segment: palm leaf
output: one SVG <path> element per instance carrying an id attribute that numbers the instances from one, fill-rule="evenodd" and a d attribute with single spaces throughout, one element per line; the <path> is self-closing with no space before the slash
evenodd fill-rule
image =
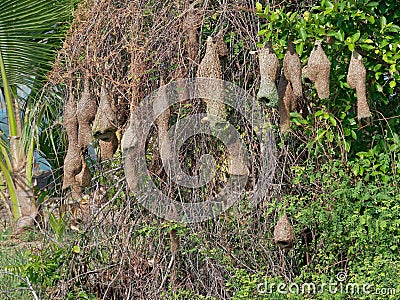
<path id="1" fill-rule="evenodd" d="M 2 0 L 0 3 L 0 50 L 2 53 L 7 76 L 10 85 L 25 85 L 31 89 L 35 80 L 43 80 L 50 69 L 57 51 L 61 44 L 61 39 L 64 35 L 67 27 L 62 25 L 70 18 L 72 9 L 75 1 L 67 0 Z"/>

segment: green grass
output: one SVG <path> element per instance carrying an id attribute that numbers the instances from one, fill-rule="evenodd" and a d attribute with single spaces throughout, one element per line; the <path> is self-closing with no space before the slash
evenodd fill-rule
<path id="1" fill-rule="evenodd" d="M 25 278 L 22 278 L 14 273 L 13 269 L 26 263 L 27 258 L 24 254 L 27 248 L 27 243 L 23 240 L 30 237 L 25 237 L 21 240 L 13 238 L 11 231 L 7 230 L 6 231 L 0 230 L 0 299 L 11 299 L 15 300 L 22 299 L 34 299 L 34 297 L 28 286 Z"/>

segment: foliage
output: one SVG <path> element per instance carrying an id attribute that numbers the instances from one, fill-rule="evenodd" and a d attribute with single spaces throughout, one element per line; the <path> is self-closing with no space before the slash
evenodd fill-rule
<path id="1" fill-rule="evenodd" d="M 121 165 L 123 158 L 119 151 L 114 160 L 92 163 L 95 186 L 86 189 L 90 195 L 89 214 L 80 225 L 78 233 L 70 232 L 67 215 L 51 214 L 44 246 L 40 253 L 28 252 L 21 262 L 11 262 L 6 268 L 19 276 L 26 277 L 43 296 L 71 299 L 122 298 L 127 295 L 144 299 L 160 297 L 167 299 L 301 299 L 305 297 L 320 299 L 344 299 L 356 297 L 348 293 L 324 293 L 312 295 L 269 293 L 267 286 L 313 283 L 317 285 L 337 281 L 337 273 L 346 273 L 345 283 L 370 284 L 373 289 L 394 288 L 400 293 L 400 266 L 398 258 L 400 241 L 399 202 L 400 156 L 399 126 L 399 64 L 398 5 L 396 1 L 383 2 L 339 0 L 322 2 L 317 6 L 284 7 L 269 1 L 271 8 L 258 3 L 255 8 L 262 26 L 258 36 L 271 44 L 281 60 L 289 38 L 293 38 L 304 65 L 315 39 L 325 39 L 323 46 L 331 62 L 331 99 L 319 100 L 315 90 L 309 82 L 304 82 L 306 102 L 301 113 L 291 113 L 292 132 L 279 141 L 279 167 L 276 186 L 254 210 L 245 199 L 214 220 L 197 224 L 182 224 L 161 220 L 149 214 L 127 190 Z M 254 73 L 256 59 L 247 55 L 252 45 L 246 33 L 253 31 L 251 25 L 249 30 L 229 32 L 224 37 L 232 50 L 225 64 L 225 78 L 242 84 L 254 93 L 258 82 Z M 373 109 L 373 119 L 357 121 L 354 107 L 355 94 L 345 81 L 351 50 L 362 52 L 367 70 L 368 101 Z M 295 229 L 296 241 L 294 249 L 284 252 L 273 243 L 273 227 L 282 212 L 286 211 Z M 36 129 L 46 143 L 39 148 L 48 153 L 58 151 L 58 141 L 64 138 L 58 131 L 52 140 L 46 135 L 54 128 L 61 129 L 58 122 L 53 128 L 52 120 L 57 120 L 57 100 L 53 100 L 50 111 L 38 110 L 47 130 Z M 168 62 L 170 54 L 166 52 L 156 61 L 137 58 L 150 69 L 143 71 L 144 89 L 151 90 L 158 85 L 160 61 Z M 103 38 L 102 52 L 93 52 L 93 62 L 100 56 L 118 58 L 117 62 L 123 64 L 128 60 L 125 51 L 108 53 L 112 38 Z M 202 41 L 223 23 L 215 12 L 205 16 Z M 146 6 L 142 12 L 149 23 L 166 21 Z M 185 103 L 171 121 L 196 111 L 195 105 Z M 97 24 L 96 31 L 108 36 L 123 38 L 122 30 L 116 33 Z M 127 69 L 116 65 L 102 76 L 116 72 L 125 80 L 133 80 L 124 75 Z M 158 36 L 152 36 L 151 57 L 156 57 L 161 43 Z M 178 255 L 173 260 L 171 234 L 176 234 L 179 244 Z M 178 27 L 168 18 L 168 37 L 173 37 Z M 83 22 L 74 44 L 90 30 Z M 147 159 L 150 165 L 157 149 L 149 148 Z M 88 57 L 78 55 L 72 63 L 85 68 L 80 62 Z M 114 28 L 108 17 L 103 16 L 103 23 Z M 126 89 L 132 89 L 128 82 L 116 82 Z M 180 15 L 160 2 L 160 6 L 175 15 Z M 168 66 L 171 79 L 176 65 Z M 177 47 L 181 39 L 174 39 L 172 44 Z M 95 76 L 103 75 L 93 66 Z M 357 295 L 368 300 L 372 295 Z M 161 174 L 155 174 L 158 180 L 162 181 Z M 183 57 L 177 57 L 176 62 L 182 62 Z M 89 43 L 98 44 L 94 37 Z M 273 119 L 275 112 L 267 111 Z M 119 9 L 111 13 L 119 16 Z M 151 34 L 146 31 L 140 38 Z M 386 295 L 394 300 L 396 295 Z"/>
<path id="2" fill-rule="evenodd" d="M 67 28 L 66 23 L 72 12 L 74 1 L 2 1 L 0 5 L 0 25 L 2 29 L 0 33 L 0 63 L 2 78 L 1 86 L 6 105 L 8 119 L 10 143 L 0 143 L 0 166 L 5 179 L 7 188 L 11 197 L 13 215 L 16 222 L 28 209 L 24 207 L 32 206 L 29 210 L 34 211 L 34 205 L 21 194 L 30 192 L 18 192 L 17 186 L 24 185 L 23 190 L 31 191 L 34 160 L 34 148 L 40 134 L 40 127 L 47 123 L 42 120 L 52 115 L 45 113 L 52 110 L 46 101 L 48 97 L 42 95 L 47 73 L 50 69 L 56 53 L 61 44 L 61 39 Z M 18 185 L 15 181 L 19 176 L 23 176 Z M 26 174 L 16 174 L 21 172 Z"/>
<path id="3" fill-rule="evenodd" d="M 317 100 L 315 90 L 306 82 L 305 96 L 310 111 L 316 115 L 318 110 L 324 108 L 342 123 L 343 128 L 347 143 L 352 143 L 353 156 L 357 151 L 366 150 L 378 139 L 391 138 L 393 132 L 400 132 L 399 122 L 400 108 L 397 99 L 399 93 L 400 75 L 400 65 L 398 61 L 400 57 L 399 37 L 400 27 L 399 3 L 395 1 L 378 2 L 367 0 L 363 1 L 343 0 L 330 2 L 323 0 L 320 5 L 304 11 L 289 11 L 285 8 L 272 9 L 268 6 L 257 5 L 257 14 L 260 18 L 265 19 L 258 34 L 267 42 L 271 42 L 279 58 L 283 58 L 288 39 L 292 39 L 304 65 L 315 40 L 322 40 L 326 41 L 323 46 L 328 57 L 331 62 L 331 97 L 326 100 Z M 355 130 L 355 92 L 349 89 L 346 79 L 348 64 L 352 49 L 362 54 L 367 71 L 367 82 L 370 104 L 375 110 L 374 119 Z"/>
<path id="4" fill-rule="evenodd" d="M 71 16 L 71 7 L 75 1 L 61 1 L 48 0 L 44 1 L 2 1 L 0 5 L 0 26 L 2 30 L 0 34 L 0 48 L 3 55 L 7 76 L 11 85 L 19 84 L 25 85 L 30 89 L 34 89 L 34 85 L 39 82 L 44 83 L 46 74 L 50 69 L 58 48 L 67 28 L 64 22 Z"/>
<path id="5" fill-rule="evenodd" d="M 374 1 L 321 1 L 320 5 L 298 11 L 285 7 L 256 5 L 256 14 L 264 21 L 258 34 L 265 40 L 259 46 L 267 42 L 271 43 L 279 58 L 282 59 L 289 39 L 293 40 L 304 65 L 315 40 L 324 39 L 323 47 L 332 64 L 331 73 L 331 97 L 326 100 L 319 100 L 314 89 L 308 82 L 304 82 L 306 105 L 301 113 L 291 113 L 292 134 L 280 143 L 281 151 L 289 151 L 296 163 L 289 164 L 288 183 L 283 200 L 273 201 L 268 211 L 286 211 L 293 223 L 298 238 L 293 252 L 282 253 L 282 264 L 293 263 L 294 276 L 288 274 L 272 275 L 269 269 L 259 273 L 240 268 L 236 270 L 226 285 L 233 293 L 233 299 L 264 299 L 272 297 L 279 299 L 302 299 L 305 294 L 293 293 L 286 294 L 277 292 L 277 285 L 303 284 L 314 283 L 317 287 L 324 283 L 338 282 L 337 276 L 341 271 L 346 275 L 343 284 L 370 284 L 372 293 L 379 296 L 379 291 L 387 291 L 385 298 L 395 299 L 400 287 L 400 265 L 398 260 L 400 236 L 399 175 L 399 123 L 400 107 L 397 100 L 400 80 L 398 61 L 400 57 L 399 38 L 399 4 L 395 1 L 378 2 Z M 368 99 L 374 109 L 372 119 L 357 122 L 354 108 L 355 98 L 346 81 L 347 67 L 352 50 L 362 53 L 367 71 Z M 332 294 L 326 289 L 324 293 L 312 294 L 312 298 L 324 299 L 328 298 L 343 299 L 353 298 L 370 299 L 371 295 L 346 292 Z M 275 286 L 270 293 L 266 287 Z"/>
<path id="6" fill-rule="evenodd" d="M 345 166 L 338 160 L 320 166 L 317 170 L 313 165 L 293 167 L 295 173 L 294 184 L 302 189 L 303 195 L 287 195 L 282 202 L 274 202 L 271 206 L 280 209 L 284 207 L 292 219 L 298 238 L 305 228 L 311 229 L 313 238 L 306 249 L 304 240 L 298 239 L 293 254 L 288 253 L 287 257 L 294 255 L 297 261 L 297 276 L 289 281 L 283 277 L 268 276 L 268 272 L 250 273 L 246 270 L 238 269 L 228 283 L 228 287 L 235 291 L 233 299 L 263 299 L 263 294 L 286 300 L 285 294 L 277 292 L 277 285 L 295 283 L 300 286 L 305 283 L 312 283 L 321 288 L 322 283 L 336 282 L 339 287 L 339 282 L 335 276 L 340 272 L 346 273 L 346 281 L 342 284 L 371 284 L 370 292 L 393 288 L 399 292 L 400 284 L 399 272 L 400 266 L 398 259 L 400 239 L 400 222 L 398 218 L 400 213 L 399 188 L 393 183 L 399 181 L 398 175 L 388 171 L 389 182 L 382 182 L 378 176 L 366 182 L 354 175 L 351 164 Z M 335 298 L 346 298 L 351 292 L 335 293 Z M 306 265 L 302 262 L 307 250 L 310 261 Z M 359 294 L 356 298 L 369 299 L 370 295 Z M 321 297 L 331 295 L 327 287 Z M 295 293 L 290 295 L 292 299 L 302 299 Z M 391 299 L 396 298 L 392 290 Z"/>

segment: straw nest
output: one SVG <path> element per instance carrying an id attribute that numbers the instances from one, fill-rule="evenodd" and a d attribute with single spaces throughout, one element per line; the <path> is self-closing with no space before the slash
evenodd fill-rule
<path id="1" fill-rule="evenodd" d="M 294 229 L 289 220 L 287 216 L 286 211 L 281 218 L 280 218 L 275 226 L 274 231 L 274 242 L 282 249 L 291 249 L 293 246 L 295 239 L 294 233 Z"/>
<path id="2" fill-rule="evenodd" d="M 280 126 L 280 131 L 283 133 L 290 131 L 290 112 L 295 108 L 296 98 L 293 91 L 291 84 L 286 79 L 285 75 L 283 73 L 280 78 L 278 86 L 279 104 Z"/>
<path id="3" fill-rule="evenodd" d="M 330 70 L 331 65 L 321 45 L 322 41 L 320 40 L 315 42 L 315 45 L 311 52 L 307 65 L 303 69 L 303 76 L 308 78 L 314 83 L 317 90 L 318 96 L 320 99 L 329 98 L 330 92 L 329 88 Z"/>
<path id="4" fill-rule="evenodd" d="M 93 124 L 92 131 L 95 137 L 101 139 L 106 140 L 110 138 L 110 136 L 114 134 L 117 129 L 116 108 L 114 104 L 110 99 L 105 80 L 103 79 L 101 87 L 99 103 Z"/>
<path id="5" fill-rule="evenodd" d="M 278 104 L 278 100 L 279 100 L 277 88 L 275 82 L 278 77 L 279 73 L 280 64 L 278 58 L 270 46 L 271 45 L 265 45 L 259 52 L 259 64 L 261 79 L 260 88 L 257 95 L 258 100 L 269 99 L 268 106 L 272 107 L 276 107 Z"/>
<path id="6" fill-rule="evenodd" d="M 196 62 L 197 64 L 199 50 L 198 39 L 198 31 L 200 27 L 202 18 L 203 16 L 200 11 L 194 8 L 189 9 L 185 18 L 183 22 L 183 31 L 186 36 L 186 43 L 187 55 L 188 59 L 192 62 Z"/>
<path id="7" fill-rule="evenodd" d="M 77 144 L 70 142 L 69 141 L 68 151 L 67 149 L 67 154 L 64 160 L 64 172 L 63 189 L 65 189 L 72 186 L 76 184 L 76 181 L 75 176 L 81 172 L 82 168 L 81 150 Z"/>
<path id="8" fill-rule="evenodd" d="M 228 152 L 229 150 L 228 169 L 228 173 L 232 175 L 247 176 L 249 175 L 249 170 L 247 166 L 247 162 L 245 157 L 243 155 L 240 145 L 240 141 L 236 138 L 235 142 L 227 146 Z"/>
<path id="9" fill-rule="evenodd" d="M 64 108 L 63 116 L 63 120 L 64 126 L 66 130 L 67 135 L 69 144 L 66 156 L 64 160 L 64 171 L 63 190 L 71 186 L 76 184 L 75 180 L 75 176 L 80 172 L 82 168 L 81 155 L 81 151 L 78 145 L 78 131 L 77 108 L 77 103 L 74 96 L 72 85 L 69 88 L 69 96 Z"/>
<path id="10" fill-rule="evenodd" d="M 214 42 L 213 37 L 208 37 L 206 44 L 206 52 L 198 68 L 196 76 L 199 77 L 222 79 L 222 74 L 220 62 L 218 52 L 218 44 Z M 225 105 L 221 102 L 208 99 L 203 99 L 206 104 L 207 108 L 207 114 L 212 116 L 216 116 L 225 119 L 226 117 L 226 110 Z M 222 85 L 220 91 L 216 91 L 217 95 L 219 93 L 222 95 L 218 95 L 222 98 L 223 89 L 222 90 Z"/>
<path id="11" fill-rule="evenodd" d="M 214 41 L 217 47 L 217 52 L 220 57 L 224 57 L 228 55 L 228 49 L 226 44 L 224 40 L 224 30 L 220 30 L 216 36 L 215 35 Z"/>
<path id="12" fill-rule="evenodd" d="M 115 133 L 111 133 L 108 140 L 99 140 L 100 154 L 100 156 L 102 160 L 109 159 L 113 158 L 114 153 L 117 151 L 118 147 L 119 144 L 118 139 Z"/>
<path id="13" fill-rule="evenodd" d="M 80 147 L 84 148 L 92 141 L 91 124 L 96 116 L 97 106 L 96 99 L 92 97 L 90 90 L 90 79 L 88 75 L 86 75 L 84 81 L 83 91 L 82 95 L 77 104 L 77 119 L 79 124 L 78 141 Z"/>
<path id="14" fill-rule="evenodd" d="M 347 82 L 352 89 L 356 89 L 357 99 L 357 115 L 358 119 L 369 117 L 372 116 L 366 99 L 366 82 L 365 84 L 366 76 L 366 70 L 364 65 L 363 60 L 361 55 L 355 51 L 353 51 L 352 54 L 348 71 L 347 78 Z"/>
<path id="15" fill-rule="evenodd" d="M 294 95 L 298 98 L 302 98 L 302 69 L 300 59 L 296 51 L 293 43 L 289 40 L 288 46 L 283 62 L 283 72 L 286 78 L 290 83 L 292 87 Z"/>
<path id="16" fill-rule="evenodd" d="M 172 158 L 172 152 L 168 137 L 169 122 L 170 114 L 170 110 L 168 106 L 167 96 L 164 89 L 162 87 L 164 86 L 164 82 L 161 78 L 160 83 L 161 88 L 159 90 L 160 94 L 154 102 L 153 105 L 153 112 L 155 117 L 157 117 L 155 123 L 158 129 L 158 145 L 160 152 L 161 157 L 168 159 Z"/>
<path id="17" fill-rule="evenodd" d="M 82 169 L 81 170 L 75 177 L 75 179 L 77 183 L 80 187 L 86 187 L 90 186 L 91 181 L 92 177 L 91 173 L 86 163 L 83 155 L 81 154 Z"/>
<path id="18" fill-rule="evenodd" d="M 68 92 L 69 96 L 64 108 L 63 117 L 63 121 L 64 125 L 68 138 L 69 143 L 78 144 L 78 122 L 76 113 L 77 103 L 74 96 L 73 90 L 71 85 Z"/>

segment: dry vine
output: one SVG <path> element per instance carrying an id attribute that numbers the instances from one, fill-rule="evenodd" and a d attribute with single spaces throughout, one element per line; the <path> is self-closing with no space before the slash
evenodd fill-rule
<path id="1" fill-rule="evenodd" d="M 264 269 L 272 276 L 293 277 L 292 261 L 295 257 L 292 252 L 284 266 L 277 264 L 283 257 L 279 249 L 268 248 L 273 239 L 273 225 L 277 219 L 277 213 L 267 213 L 268 201 L 282 192 L 282 185 L 286 180 L 288 171 L 285 166 L 296 158 L 286 151 L 280 155 L 281 168 L 277 173 L 277 184 L 266 192 L 265 199 L 255 210 L 249 210 L 248 203 L 240 202 L 218 219 L 177 229 L 174 225 L 156 218 L 141 208 L 127 190 L 122 164 L 123 157 L 117 150 L 117 139 L 126 127 L 131 112 L 142 99 L 161 85 L 181 77 L 194 77 L 205 51 L 205 41 L 210 35 L 223 46 L 217 49 L 221 59 L 222 79 L 236 83 L 255 97 L 260 83 L 257 56 L 250 52 L 258 48 L 258 22 L 254 13 L 255 1 L 206 1 L 172 0 L 151 2 L 140 0 L 87 0 L 79 8 L 50 78 L 53 83 L 64 90 L 66 102 L 64 120 L 70 145 L 65 163 L 64 187 L 79 185 L 88 196 L 82 199 L 81 189 L 72 197 L 79 200 L 77 216 L 85 233 L 79 242 L 81 252 L 65 263 L 69 271 L 57 290 L 51 291 L 51 297 L 63 299 L 72 287 L 82 286 L 103 299 L 158 299 L 164 293 L 181 289 L 190 290 L 194 293 L 228 300 L 232 295 L 225 283 L 232 274 L 224 260 L 229 260 L 229 264 L 252 271 Z M 186 165 L 192 165 L 202 153 L 212 153 L 221 159 L 217 162 L 223 165 L 226 158 L 220 144 L 203 137 L 190 139 L 180 151 Z M 161 188 L 170 192 L 176 191 L 176 187 L 167 180 L 160 161 L 160 151 L 155 127 L 149 139 L 149 169 Z M 82 157 L 89 161 L 87 144 L 93 137 L 86 138 L 80 143 L 75 135 L 87 130 L 87 124 L 93 124 L 91 131 L 101 147 L 101 160 L 89 163 L 94 178 L 89 182 L 78 176 L 85 165 Z M 175 108 L 166 114 L 171 119 L 179 119 L 182 115 L 207 111 L 204 104 L 199 99 Z M 203 191 L 180 190 L 179 195 L 197 200 L 212 196 L 224 182 L 223 174 Z M 92 104 L 89 115 L 84 109 L 74 119 L 74 110 L 68 106 L 88 100 L 88 93 L 97 104 L 95 113 Z M 253 180 L 257 177 L 260 149 L 254 146 L 250 150 L 251 165 L 248 171 Z M 252 129 L 234 112 L 230 112 L 229 119 L 239 124 L 245 134 Z M 246 145 L 252 145 L 256 142 L 251 134 L 245 135 Z M 156 124 L 164 133 L 168 124 L 160 119 Z M 270 109 L 272 123 L 277 124 L 277 111 Z M 197 172 L 192 167 L 185 172 Z M 217 255 L 211 249 L 219 249 Z M 299 89 L 296 95 L 302 95 Z"/>

